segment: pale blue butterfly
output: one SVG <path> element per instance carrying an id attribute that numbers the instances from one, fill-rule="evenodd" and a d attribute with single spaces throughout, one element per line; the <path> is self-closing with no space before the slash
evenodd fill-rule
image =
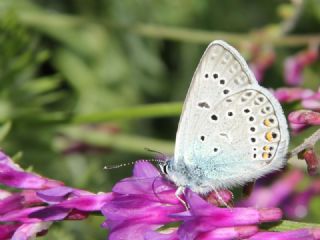
<path id="1" fill-rule="evenodd" d="M 178 186 L 177 197 L 186 187 L 197 193 L 204 194 L 215 191 L 245 184 L 282 167 L 286 164 L 286 157 L 289 140 L 288 128 L 283 111 L 279 103 L 269 91 L 259 85 L 242 56 L 232 47 L 223 41 L 219 40 L 211 43 L 206 50 L 194 74 L 183 108 L 176 137 L 174 156 L 160 165 L 162 172 L 173 182 Z"/>

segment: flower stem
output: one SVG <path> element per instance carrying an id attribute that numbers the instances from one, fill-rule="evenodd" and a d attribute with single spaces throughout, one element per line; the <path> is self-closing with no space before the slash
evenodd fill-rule
<path id="1" fill-rule="evenodd" d="M 304 140 L 304 142 L 292 150 L 291 151 L 288 155 L 290 156 L 288 157 L 292 157 L 296 155 L 297 155 L 304 150 L 308 149 L 309 148 L 313 148 L 314 146 L 320 138 L 320 129 L 319 129 L 310 136 Z"/>
<path id="2" fill-rule="evenodd" d="M 320 43 L 320 34 L 283 35 L 261 34 L 261 31 L 246 33 L 232 33 L 212 31 L 184 28 L 172 27 L 141 23 L 132 25 L 125 25 L 108 21 L 103 23 L 95 22 L 90 22 L 97 27 L 103 27 L 126 30 L 147 37 L 158 39 L 163 39 L 186 42 L 206 44 L 215 39 L 223 39 L 233 44 L 236 44 L 250 42 L 260 44 L 264 44 L 280 46 L 297 46 L 306 45 L 312 43 L 316 44 Z M 54 32 L 47 29 L 53 26 L 69 28 L 80 25 L 84 23 L 88 23 L 88 19 L 73 16 L 65 14 L 51 12 L 50 15 L 48 12 L 34 11 L 28 12 L 21 9 L 21 11 L 17 11 L 19 17 L 23 23 L 55 38 L 61 39 L 59 31 Z"/>
<path id="3" fill-rule="evenodd" d="M 148 148 L 156 150 L 165 154 L 172 154 L 173 150 L 174 143 L 170 141 L 160 140 L 152 138 L 132 135 L 123 134 L 121 133 L 113 134 L 105 132 L 98 132 L 91 129 L 82 128 L 76 127 L 70 127 L 61 129 L 61 133 L 66 136 L 70 139 L 75 140 L 80 142 L 98 147 L 103 147 L 110 148 L 122 151 L 125 151 L 137 154 L 142 154 L 145 156 L 154 156 L 154 153 L 145 150 L 145 148 Z M 56 142 L 56 149 L 61 150 L 66 146 L 64 142 Z"/>
<path id="4" fill-rule="evenodd" d="M 166 103 L 148 104 L 132 107 L 117 109 L 105 112 L 102 112 L 85 115 L 74 116 L 69 122 L 77 124 L 90 123 L 99 123 L 114 120 L 126 120 L 130 119 L 158 117 L 177 116 L 181 113 L 182 103 L 177 102 L 175 103 Z"/>
<path id="5" fill-rule="evenodd" d="M 294 230 L 302 228 L 320 228 L 320 224 L 316 223 L 310 223 L 300 222 L 284 220 L 275 225 L 268 223 L 262 225 L 262 228 L 265 229 L 275 231 L 285 231 Z"/>
<path id="6" fill-rule="evenodd" d="M 297 46 L 306 45 L 312 43 L 320 43 L 320 35 L 316 34 L 312 35 L 310 34 L 300 35 L 272 36 L 267 34 L 255 33 L 234 33 L 220 32 L 200 30 L 184 28 L 180 28 L 163 26 L 146 24 L 137 24 L 137 25 L 128 27 L 129 30 L 141 35 L 148 37 L 159 39 L 163 39 L 179 41 L 185 42 L 200 43 L 206 44 L 210 42 L 215 39 L 223 39 L 233 44 L 245 43 L 246 42 L 251 42 L 259 44 L 270 44 L 278 46 Z"/>

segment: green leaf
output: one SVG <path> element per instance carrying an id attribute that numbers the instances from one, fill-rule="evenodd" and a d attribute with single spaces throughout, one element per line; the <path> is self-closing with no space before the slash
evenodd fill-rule
<path id="1" fill-rule="evenodd" d="M 14 162 L 18 162 L 21 158 L 22 160 L 23 154 L 23 153 L 24 152 L 21 151 L 17 152 L 14 156 L 13 154 L 12 159 Z"/>
<path id="2" fill-rule="evenodd" d="M 9 121 L 5 123 L 0 127 L 0 142 L 2 142 L 8 134 L 10 132 L 12 125 L 11 121 Z"/>
<path id="3" fill-rule="evenodd" d="M 35 81 L 29 81 L 24 87 L 24 89 L 33 94 L 40 94 L 57 89 L 61 83 L 60 77 L 56 76 L 45 76 L 47 77 L 43 77 L 36 79 L 33 80 Z"/>

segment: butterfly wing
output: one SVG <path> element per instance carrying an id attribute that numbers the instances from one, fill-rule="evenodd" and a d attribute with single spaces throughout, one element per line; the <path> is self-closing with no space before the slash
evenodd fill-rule
<path id="1" fill-rule="evenodd" d="M 184 105 L 177 133 L 174 160 L 174 165 L 184 164 L 189 169 L 199 168 L 205 180 L 215 188 L 228 187 L 254 179 L 272 170 L 280 168 L 284 163 L 289 139 L 286 121 L 280 105 L 276 99 L 265 89 L 259 86 L 244 60 L 234 48 L 222 41 L 214 41 L 209 46 L 202 57 L 193 77 Z"/>

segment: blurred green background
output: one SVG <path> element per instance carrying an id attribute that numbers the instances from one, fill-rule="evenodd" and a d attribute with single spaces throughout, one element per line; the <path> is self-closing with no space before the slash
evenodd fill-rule
<path id="1" fill-rule="evenodd" d="M 301 4 L 297 1 L 263 0 L 259 1 L 231 0 L 158 0 L 72 0 L 68 1 L 48 0 L 0 0 L 0 92 L 1 148 L 16 159 L 23 167 L 49 177 L 63 181 L 70 186 L 95 192 L 108 191 L 117 180 L 130 175 L 132 167 L 104 171 L 102 166 L 130 162 L 140 159 L 153 157 L 144 147 L 172 154 L 180 109 L 196 66 L 207 44 L 212 40 L 223 39 L 238 47 L 249 62 L 253 59 L 248 46 L 255 45 L 262 47 L 274 48 L 276 55 L 275 63 L 268 69 L 262 85 L 275 88 L 283 85 L 283 62 L 286 57 L 308 47 L 305 35 L 320 32 L 320 0 L 308 0 Z M 95 216 L 85 221 L 56 224 L 43 239 L 104 239 L 107 233 L 99 226 L 103 221 L 103 217 Z M 319 84 L 319 63 L 304 72 L 306 86 L 316 90 Z M 304 135 L 294 138 L 293 143 L 301 142 Z M 285 106 L 285 112 L 291 111 L 296 105 Z M 292 33 L 301 36 L 298 40 L 289 37 Z"/>

